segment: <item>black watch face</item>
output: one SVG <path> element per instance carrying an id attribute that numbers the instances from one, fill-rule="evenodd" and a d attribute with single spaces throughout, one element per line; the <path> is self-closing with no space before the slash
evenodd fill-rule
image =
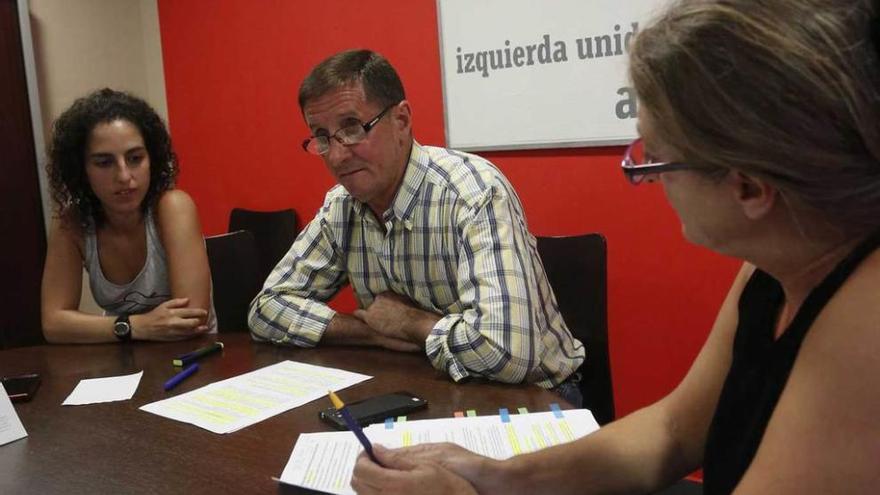
<path id="1" fill-rule="evenodd" d="M 125 322 L 116 322 L 114 325 L 114 334 L 118 337 L 122 338 L 128 335 L 130 331 L 130 327 L 129 323 Z"/>

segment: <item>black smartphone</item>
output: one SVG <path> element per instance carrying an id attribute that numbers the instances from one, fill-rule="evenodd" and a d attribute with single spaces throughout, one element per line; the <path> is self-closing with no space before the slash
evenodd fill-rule
<path id="1" fill-rule="evenodd" d="M 408 392 L 400 391 L 346 404 L 347 408 L 356 422 L 362 426 L 382 422 L 387 418 L 401 415 L 427 407 L 428 403 L 425 399 L 420 398 Z M 335 408 L 331 407 L 319 412 L 319 417 L 337 429 L 344 430 L 349 429 L 340 415 Z"/>
<path id="2" fill-rule="evenodd" d="M 5 377 L 0 378 L 0 382 L 3 386 L 7 394 L 12 402 L 25 402 L 32 399 L 40 385 L 40 376 L 34 373 L 15 376 Z"/>

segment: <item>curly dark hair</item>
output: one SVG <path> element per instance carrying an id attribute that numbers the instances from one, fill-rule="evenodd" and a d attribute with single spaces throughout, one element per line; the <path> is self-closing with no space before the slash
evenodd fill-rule
<path id="1" fill-rule="evenodd" d="M 155 205 L 162 192 L 173 188 L 178 171 L 177 157 L 173 150 L 170 136 L 164 123 L 154 110 L 143 100 L 127 93 L 105 88 L 78 99 L 53 123 L 52 140 L 48 148 L 47 170 L 52 198 L 56 205 L 57 213 L 63 224 L 80 226 L 85 229 L 92 225 L 101 226 L 106 219 L 100 202 L 90 187 L 85 169 L 85 155 L 90 134 L 97 125 L 123 119 L 137 127 L 143 139 L 150 161 L 150 185 L 141 206 L 144 211 Z"/>

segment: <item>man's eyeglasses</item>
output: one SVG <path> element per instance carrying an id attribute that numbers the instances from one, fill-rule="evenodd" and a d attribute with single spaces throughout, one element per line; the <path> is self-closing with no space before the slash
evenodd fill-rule
<path id="1" fill-rule="evenodd" d="M 329 151 L 331 137 L 344 146 L 357 144 L 365 140 L 369 131 L 373 128 L 390 109 L 397 105 L 397 102 L 386 107 L 375 117 L 366 123 L 362 124 L 358 123 L 346 126 L 339 129 L 332 135 L 326 135 L 312 136 L 303 141 L 302 145 L 304 150 L 312 154 L 319 155 L 324 155 Z"/>
<path id="2" fill-rule="evenodd" d="M 681 162 L 655 162 L 653 158 L 645 152 L 644 145 L 642 138 L 637 138 L 630 144 L 625 153 L 621 163 L 622 171 L 629 182 L 636 185 L 646 180 L 649 182 L 656 179 L 657 174 L 671 171 L 696 168 L 695 166 Z"/>

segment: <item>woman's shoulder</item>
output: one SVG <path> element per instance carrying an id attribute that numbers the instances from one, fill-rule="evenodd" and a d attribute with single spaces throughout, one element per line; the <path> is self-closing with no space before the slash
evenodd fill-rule
<path id="1" fill-rule="evenodd" d="M 870 376 L 880 376 L 880 249 L 866 258 L 846 280 L 821 311 L 804 339 L 798 359 L 804 364 L 820 367 L 824 376 L 823 382 L 834 387 L 844 386 L 844 382 L 856 383 Z M 799 372 L 796 366 L 793 373 Z"/>
<path id="2" fill-rule="evenodd" d="M 162 192 L 156 203 L 156 213 L 161 216 L 164 213 L 179 213 L 189 211 L 196 211 L 196 206 L 194 201 L 190 195 L 181 189 L 172 189 Z"/>
<path id="3" fill-rule="evenodd" d="M 829 328 L 829 332 L 817 332 L 832 340 L 840 339 L 847 340 L 857 339 L 865 343 L 880 346 L 880 248 L 862 261 L 829 302 L 827 307 L 817 319 L 815 326 L 820 329 Z M 880 366 L 880 359 L 876 362 Z"/>
<path id="4" fill-rule="evenodd" d="M 169 236 L 189 235 L 197 233 L 201 237 L 201 229 L 196 206 L 190 195 L 179 189 L 164 191 L 158 199 L 155 208 L 153 217 L 156 227 L 164 241 Z"/>
<path id="5" fill-rule="evenodd" d="M 880 390 L 875 386 L 873 377 L 880 376 L 880 250 L 876 250 L 862 262 L 835 294 L 818 316 L 804 339 L 790 379 L 793 383 L 802 385 L 824 399 L 819 407 L 827 413 L 836 413 L 841 428 L 856 427 L 860 424 L 873 430 L 873 435 L 880 435 Z M 855 421 L 847 426 L 845 418 Z"/>

